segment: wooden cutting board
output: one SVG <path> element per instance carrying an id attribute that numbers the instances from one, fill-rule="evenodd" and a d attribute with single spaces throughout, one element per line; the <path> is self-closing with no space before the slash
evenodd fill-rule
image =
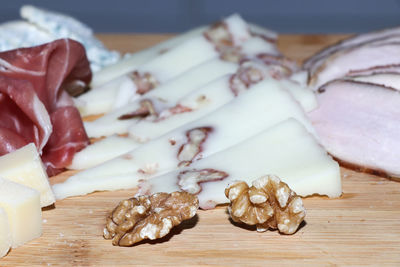
<path id="1" fill-rule="evenodd" d="M 147 265 L 162 266 L 166 265 L 179 266 L 207 265 L 228 266 L 331 266 L 400 266 L 400 183 L 371 175 L 352 171 L 342 168 L 343 194 L 341 198 L 329 199 L 322 197 L 311 197 L 304 200 L 307 213 L 305 224 L 295 235 L 289 236 L 281 235 L 275 231 L 257 233 L 252 227 L 239 227 L 229 222 L 226 206 L 207 211 L 199 211 L 198 216 L 174 229 L 173 233 L 158 241 L 144 242 L 129 248 L 112 246 L 110 240 L 103 240 L 102 233 L 106 215 L 122 200 L 133 196 L 135 190 L 93 193 L 87 196 L 71 198 L 57 202 L 54 206 L 43 211 L 43 236 L 19 248 L 13 250 L 4 258 L 0 260 L 0 266 L 57 266 L 74 266 Z M 285 54 L 300 61 L 324 46 L 343 38 L 343 35 L 283 35 L 279 41 L 279 46 Z M 156 43 L 169 37 L 169 35 L 99 35 L 108 47 L 125 52 L 132 52 Z M 68 172 L 52 179 L 52 183 L 63 179 L 72 173 Z"/>

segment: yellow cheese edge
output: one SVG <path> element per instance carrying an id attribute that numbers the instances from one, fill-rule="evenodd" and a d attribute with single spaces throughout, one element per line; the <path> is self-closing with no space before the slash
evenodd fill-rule
<path id="1" fill-rule="evenodd" d="M 55 202 L 55 198 L 48 180 L 48 177 L 45 169 L 40 157 L 34 144 L 31 143 L 15 151 L 0 157 L 0 177 L 4 178 L 17 183 L 30 187 L 39 191 L 40 197 L 41 207 L 45 207 L 51 205 Z"/>

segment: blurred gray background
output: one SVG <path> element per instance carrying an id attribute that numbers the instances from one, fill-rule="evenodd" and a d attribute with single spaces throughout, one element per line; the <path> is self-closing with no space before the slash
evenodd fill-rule
<path id="1" fill-rule="evenodd" d="M 93 28 L 95 32 L 101 33 L 110 32 L 130 32 L 169 33 L 180 32 L 202 24 L 210 23 L 230 14 L 236 12 L 240 14 L 247 20 L 267 27 L 282 33 L 343 33 L 364 32 L 376 29 L 400 25 L 400 0 L 336 0 L 332 1 L 314 0 L 287 0 L 273 1 L 251 0 L 244 1 L 222 0 L 117 0 L 110 1 L 102 0 L 93 1 L 85 0 L 71 0 L 67 1 L 45 0 L 28 1 L 16 0 L 2 0 L 0 11 L 0 22 L 18 19 L 20 6 L 24 4 L 31 4 L 71 15 Z"/>

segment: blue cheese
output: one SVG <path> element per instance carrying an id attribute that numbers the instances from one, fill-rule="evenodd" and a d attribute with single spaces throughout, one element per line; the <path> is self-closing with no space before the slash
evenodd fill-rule
<path id="1" fill-rule="evenodd" d="M 25 19 L 45 32 L 46 32 L 51 36 L 53 40 L 63 38 L 70 38 L 80 42 L 84 45 L 89 59 L 91 63 L 91 67 L 93 71 L 97 71 L 107 65 L 114 63 L 119 60 L 120 56 L 118 52 L 114 51 L 110 51 L 104 47 L 102 43 L 95 37 L 92 31 L 88 26 L 69 16 L 62 14 L 42 9 L 29 5 L 26 5 L 21 8 L 20 13 L 21 17 Z"/>
<path id="2" fill-rule="evenodd" d="M 39 45 L 53 40 L 54 39 L 51 35 L 44 31 L 40 29 L 34 25 L 24 21 L 14 21 L 6 23 L 0 25 L 0 51 L 4 51 L 18 48 L 23 47 L 29 47 Z"/>

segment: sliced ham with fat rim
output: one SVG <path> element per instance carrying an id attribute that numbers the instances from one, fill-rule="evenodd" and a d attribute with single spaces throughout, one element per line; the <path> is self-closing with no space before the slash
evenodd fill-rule
<path id="1" fill-rule="evenodd" d="M 337 52 L 324 59 L 324 63 L 317 69 L 309 71 L 309 85 L 316 90 L 322 85 L 332 80 L 346 76 L 348 73 L 353 72 L 359 69 L 366 69 L 382 65 L 389 65 L 398 63 L 400 60 L 400 36 L 396 36 L 382 40 L 379 40 L 355 47 L 348 48 Z"/>
<path id="2" fill-rule="evenodd" d="M 17 49 L 0 53 L 0 155 L 13 151 L 31 142 L 35 144 L 41 154 L 50 176 L 55 174 L 71 163 L 74 153 L 85 147 L 89 142 L 78 111 L 73 105 L 73 101 L 64 90 L 68 85 L 79 83 L 86 86 L 91 80 L 90 67 L 83 46 L 78 42 L 68 39 L 61 39 L 50 43 L 34 47 Z"/>
<path id="3" fill-rule="evenodd" d="M 391 176 L 398 179 L 400 175 L 400 93 L 394 89 L 375 84 L 345 80 L 337 80 L 326 84 L 320 88 L 317 97 L 320 106 L 309 114 L 313 124 L 320 138 L 320 141 L 327 151 L 340 160 L 353 166 L 357 166 L 365 170 L 371 170 Z"/>
<path id="4" fill-rule="evenodd" d="M 394 28 L 386 29 L 358 35 L 348 38 L 326 48 L 315 54 L 303 63 L 303 67 L 311 71 L 311 72 L 321 66 L 326 58 L 340 50 L 341 50 L 367 43 L 377 39 L 385 38 L 393 35 L 400 34 L 400 27 L 396 27 Z"/>

